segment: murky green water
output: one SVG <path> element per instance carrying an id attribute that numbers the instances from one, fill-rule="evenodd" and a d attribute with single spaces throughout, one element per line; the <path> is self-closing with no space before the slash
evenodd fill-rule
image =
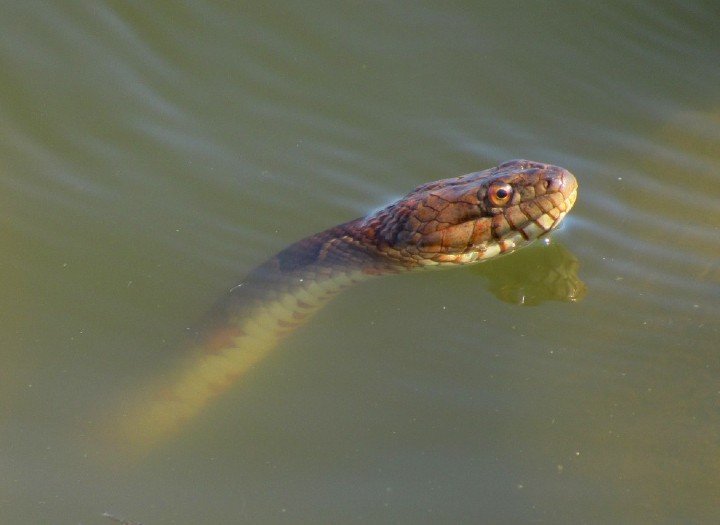
<path id="1" fill-rule="evenodd" d="M 233 7 L 219 3 L 2 3 L 0 22 L 0 279 L 3 284 L 0 389 L 0 517 L 4 523 L 108 523 L 103 511 L 148 525 L 215 523 L 281 524 L 360 523 L 716 523 L 720 518 L 720 70 L 720 10 L 711 2 L 557 2 L 548 3 L 406 2 L 383 3 L 265 2 Z M 132 384 L 163 375 L 175 362 L 187 328 L 249 269 L 292 241 L 368 212 L 423 182 L 479 170 L 516 156 L 560 164 L 579 176 L 580 200 L 563 228 L 552 237 L 576 256 L 588 293 L 579 303 L 549 301 L 533 307 L 498 301 L 477 269 L 410 275 L 368 282 L 342 295 L 176 437 L 135 464 L 105 445 L 94 429 Z"/>

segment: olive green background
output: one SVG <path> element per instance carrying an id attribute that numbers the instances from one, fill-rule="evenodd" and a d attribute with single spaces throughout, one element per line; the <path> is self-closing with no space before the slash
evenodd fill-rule
<path id="1" fill-rule="evenodd" d="M 0 412 L 0 521 L 16 524 L 104 524 L 103 512 L 147 524 L 312 524 L 717 523 L 720 514 L 720 10 L 714 2 L 294 2 L 103 2 L 0 2 Z M 132 385 L 164 374 L 175 362 L 187 328 L 251 268 L 294 240 L 372 211 L 423 182 L 471 172 L 517 157 L 560 164 L 577 174 L 581 192 L 575 209 L 553 238 L 576 256 L 588 294 L 578 303 L 548 301 L 532 308 L 498 301 L 475 268 L 373 280 L 344 293 L 171 441 L 136 464 L 105 445 L 94 429 Z"/>

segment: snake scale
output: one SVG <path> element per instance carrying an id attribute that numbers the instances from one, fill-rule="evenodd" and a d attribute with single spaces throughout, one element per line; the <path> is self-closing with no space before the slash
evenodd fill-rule
<path id="1" fill-rule="evenodd" d="M 553 230 L 571 209 L 577 197 L 577 181 L 570 172 L 560 167 L 524 160 L 512 160 L 490 169 L 422 185 L 383 209 L 296 242 L 250 272 L 242 283 L 233 288 L 211 313 L 195 344 L 196 349 L 174 373 L 146 388 L 136 388 L 123 404 L 121 418 L 112 425 L 112 433 L 123 445 L 144 448 L 171 436 L 213 398 L 233 384 L 281 340 L 340 291 L 366 278 L 426 268 L 448 267 L 484 261 L 519 248 Z"/>

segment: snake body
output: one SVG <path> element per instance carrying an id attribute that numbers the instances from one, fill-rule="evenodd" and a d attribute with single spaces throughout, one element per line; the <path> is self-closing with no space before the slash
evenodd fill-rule
<path id="1" fill-rule="evenodd" d="M 126 402 L 121 423 L 114 425 L 113 433 L 124 442 L 147 446 L 173 434 L 183 422 L 198 413 L 210 400 L 233 384 L 284 337 L 344 288 L 370 277 L 426 268 L 461 265 L 483 261 L 523 246 L 553 230 L 572 207 L 577 195 L 577 181 L 571 173 L 560 167 L 523 160 L 513 160 L 490 169 L 422 185 L 390 205 L 370 215 L 340 225 L 294 243 L 255 269 L 216 306 L 198 336 L 197 350 L 160 388 L 136 389 L 137 399 Z"/>

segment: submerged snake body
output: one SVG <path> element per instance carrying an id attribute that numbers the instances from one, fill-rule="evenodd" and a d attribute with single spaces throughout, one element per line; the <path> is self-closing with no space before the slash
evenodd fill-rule
<path id="1" fill-rule="evenodd" d="M 369 277 L 432 267 L 459 265 L 482 261 L 512 251 L 553 230 L 574 204 L 577 194 L 577 182 L 572 174 L 560 167 L 516 159 L 487 170 L 423 185 L 382 210 L 296 242 L 249 273 L 245 281 L 231 290 L 212 312 L 198 339 L 199 349 L 158 393 L 145 394 L 125 411 L 124 424 L 115 427 L 122 439 L 146 446 L 174 432 L 183 421 L 193 416 L 213 397 L 226 389 L 274 347 L 279 339 L 293 330 L 342 289 Z"/>

